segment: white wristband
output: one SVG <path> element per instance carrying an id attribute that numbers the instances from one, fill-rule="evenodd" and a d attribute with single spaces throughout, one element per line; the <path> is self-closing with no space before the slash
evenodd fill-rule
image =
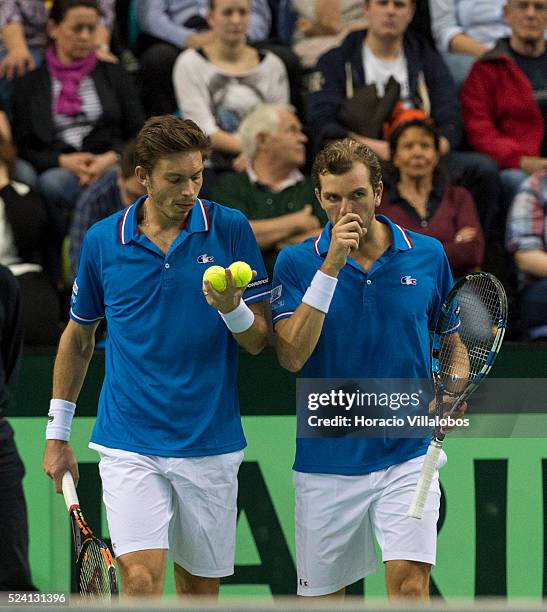
<path id="1" fill-rule="evenodd" d="M 303 297 L 302 302 L 326 314 L 328 313 L 329 307 L 337 285 L 338 279 L 330 276 L 318 269 L 311 283 Z"/>
<path id="2" fill-rule="evenodd" d="M 253 325 L 255 317 L 252 311 L 242 299 L 239 305 L 232 311 L 225 314 L 219 313 L 230 331 L 234 333 L 241 333 L 249 329 Z"/>
<path id="3" fill-rule="evenodd" d="M 46 429 L 46 439 L 54 439 L 68 441 L 70 437 L 72 419 L 74 415 L 76 407 L 75 403 L 61 399 L 51 399 L 48 415 L 49 419 Z"/>

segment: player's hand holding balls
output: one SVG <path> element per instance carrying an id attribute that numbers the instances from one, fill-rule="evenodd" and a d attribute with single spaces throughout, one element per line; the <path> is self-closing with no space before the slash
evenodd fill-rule
<path id="1" fill-rule="evenodd" d="M 226 276 L 225 269 L 220 266 L 217 265 L 207 268 L 203 276 L 203 282 L 208 281 L 215 290 L 219 292 L 224 292 L 227 287 L 227 281 Z"/>
<path id="2" fill-rule="evenodd" d="M 220 266 L 212 266 L 205 271 L 203 278 L 203 292 L 208 304 L 222 313 L 225 314 L 235 309 L 239 304 L 243 293 L 246 287 L 256 274 L 246 262 L 240 261 L 236 261 L 225 269 Z"/>
<path id="3" fill-rule="evenodd" d="M 246 262 L 240 261 L 236 261 L 230 265 L 228 269 L 230 270 L 235 286 L 239 288 L 244 287 L 251 282 L 253 276 L 253 272 L 250 266 Z"/>

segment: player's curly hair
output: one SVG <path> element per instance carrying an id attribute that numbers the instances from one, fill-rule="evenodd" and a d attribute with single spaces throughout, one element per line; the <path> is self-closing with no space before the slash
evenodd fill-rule
<path id="1" fill-rule="evenodd" d="M 348 172 L 355 162 L 360 162 L 369 170 L 370 182 L 373 189 L 376 193 L 381 180 L 381 166 L 378 156 L 369 147 L 350 138 L 344 139 L 330 141 L 317 155 L 312 167 L 312 179 L 316 189 L 321 192 L 320 176 L 327 174 L 339 175 Z"/>
<path id="2" fill-rule="evenodd" d="M 136 138 L 135 151 L 135 165 L 143 167 L 147 173 L 151 174 L 155 165 L 159 160 L 176 153 L 195 151 L 200 151 L 204 161 L 207 157 L 211 148 L 210 138 L 202 131 L 196 123 L 188 119 L 184 120 L 173 115 L 162 115 L 152 117 L 146 121 Z"/>

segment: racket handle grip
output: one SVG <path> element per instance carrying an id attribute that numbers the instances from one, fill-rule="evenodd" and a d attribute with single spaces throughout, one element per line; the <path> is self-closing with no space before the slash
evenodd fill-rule
<path id="1" fill-rule="evenodd" d="M 74 481 L 71 472 L 67 471 L 63 476 L 62 481 L 62 488 L 65 501 L 68 511 L 74 506 L 79 506 L 79 502 Z"/>
<path id="2" fill-rule="evenodd" d="M 406 516 L 418 519 L 421 519 L 423 516 L 425 504 L 437 465 L 438 460 L 442 447 L 442 443 L 434 440 L 429 445 L 422 467 L 421 472 L 413 498 Z"/>

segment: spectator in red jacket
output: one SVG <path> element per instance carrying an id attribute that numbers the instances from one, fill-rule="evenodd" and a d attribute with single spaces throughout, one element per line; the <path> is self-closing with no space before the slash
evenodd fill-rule
<path id="1" fill-rule="evenodd" d="M 455 277 L 460 276 L 481 266 L 484 253 L 484 238 L 473 199 L 465 188 L 453 186 L 444 181 L 438 164 L 441 156 L 439 134 L 431 120 L 416 119 L 399 124 L 390 136 L 391 163 L 397 176 L 390 190 L 385 192 L 377 213 L 385 215 L 395 222 L 411 230 L 437 238 L 443 245 Z"/>
<path id="2" fill-rule="evenodd" d="M 475 63 L 463 86 L 461 94 L 463 116 L 468 139 L 473 148 L 489 155 L 495 159 L 502 170 L 502 177 L 509 201 L 525 178 L 534 172 L 547 169 L 547 138 L 544 131 L 547 109 L 547 50 L 544 32 L 547 27 L 547 0 L 508 0 L 504 8 L 505 18 L 511 28 L 511 38 L 499 40 L 496 46 Z"/>

